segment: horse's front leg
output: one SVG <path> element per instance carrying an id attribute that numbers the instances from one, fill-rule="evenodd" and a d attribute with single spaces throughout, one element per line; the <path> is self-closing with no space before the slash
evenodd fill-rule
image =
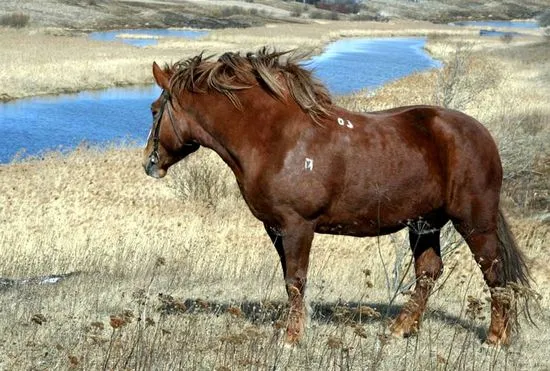
<path id="1" fill-rule="evenodd" d="M 304 300 L 304 296 L 306 285 L 310 249 L 314 234 L 314 228 L 306 222 L 293 224 L 277 232 L 266 225 L 266 229 L 275 246 L 280 257 L 289 301 L 289 310 L 287 322 L 287 336 L 286 341 L 291 344 L 297 344 L 304 334 L 306 317 L 306 308 Z"/>

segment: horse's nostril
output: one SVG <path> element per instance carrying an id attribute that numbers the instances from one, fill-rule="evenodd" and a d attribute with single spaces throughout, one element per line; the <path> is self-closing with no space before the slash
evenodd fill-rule
<path id="1" fill-rule="evenodd" d="M 158 177 L 158 170 L 156 165 L 150 161 L 148 163 L 144 165 L 144 169 L 146 174 L 149 176 L 156 178 Z"/>

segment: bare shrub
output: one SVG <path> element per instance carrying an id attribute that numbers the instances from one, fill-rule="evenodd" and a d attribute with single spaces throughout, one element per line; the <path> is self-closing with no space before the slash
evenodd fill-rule
<path id="1" fill-rule="evenodd" d="M 229 17 L 234 15 L 238 15 L 247 14 L 247 10 L 241 7 L 234 5 L 235 6 L 227 7 L 223 7 L 221 10 L 221 16 L 225 17 Z"/>
<path id="2" fill-rule="evenodd" d="M 369 21 L 384 22 L 388 22 L 390 18 L 388 18 L 383 15 L 379 14 L 380 13 L 374 14 L 365 12 L 361 12 L 351 16 L 350 20 L 355 21 Z"/>
<path id="3" fill-rule="evenodd" d="M 537 19 L 540 26 L 541 27 L 546 27 L 550 26 L 550 10 L 547 10 L 538 17 L 538 19 Z"/>
<path id="4" fill-rule="evenodd" d="M 508 32 L 505 32 L 500 38 L 500 40 L 504 43 L 508 44 L 512 41 L 514 37 L 512 33 Z"/>
<path id="5" fill-rule="evenodd" d="M 309 17 L 313 19 L 320 19 L 335 20 L 339 20 L 339 15 L 338 13 L 334 11 L 330 12 L 318 10 L 314 10 L 309 13 Z"/>
<path id="6" fill-rule="evenodd" d="M 302 13 L 303 15 L 304 7 L 300 5 L 295 5 L 290 13 L 291 16 L 294 17 L 301 17 Z M 307 11 L 307 8 L 306 9 Z"/>
<path id="7" fill-rule="evenodd" d="M 30 16 L 26 14 L 18 12 L 16 12 L 0 17 L 0 25 L 2 26 L 6 26 L 16 28 L 22 28 L 27 26 L 30 20 Z"/>
<path id="8" fill-rule="evenodd" d="M 434 103 L 443 107 L 459 110 L 463 110 L 484 90 L 495 87 L 502 77 L 497 66 L 491 61 L 484 60 L 474 54 L 470 45 L 466 44 L 460 44 L 452 54 L 449 60 L 445 62 L 444 68 L 440 69 L 437 74 L 433 98 Z"/>
<path id="9" fill-rule="evenodd" d="M 223 198 L 237 198 L 239 194 L 234 181 L 234 177 L 226 166 L 216 161 L 215 154 L 209 152 L 204 154 L 199 154 L 179 163 L 171 169 L 172 181 L 170 185 L 180 199 L 186 202 L 191 201 L 200 202 L 214 207 L 216 202 Z"/>
<path id="10" fill-rule="evenodd" d="M 323 19 L 338 20 L 339 16 L 337 12 L 330 12 L 319 10 L 314 10 L 309 13 L 309 18 L 314 19 Z"/>
<path id="11" fill-rule="evenodd" d="M 550 139 L 550 132 L 547 128 L 550 123 L 550 117 L 540 112 L 532 112 L 528 114 L 516 115 L 504 113 L 488 124 L 492 127 L 498 143 L 504 170 L 504 191 L 507 197 L 523 211 L 535 211 L 547 209 L 550 205 L 550 187 L 547 180 L 550 168 L 550 151 L 547 144 Z"/>
<path id="12" fill-rule="evenodd" d="M 240 15 L 263 16 L 267 16 L 267 12 L 263 9 L 259 10 L 256 8 L 251 8 L 249 9 L 234 5 L 235 6 L 229 6 L 218 8 L 212 11 L 212 15 L 216 17 L 228 17 Z"/>

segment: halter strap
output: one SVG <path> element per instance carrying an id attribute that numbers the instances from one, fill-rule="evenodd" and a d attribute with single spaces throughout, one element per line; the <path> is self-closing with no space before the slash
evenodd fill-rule
<path id="1" fill-rule="evenodd" d="M 173 131 L 176 136 L 178 140 L 182 145 L 187 146 L 194 145 L 194 142 L 190 143 L 184 143 L 175 125 L 175 120 L 173 116 L 172 109 L 170 109 L 171 101 L 171 96 L 169 92 L 164 89 L 161 94 L 162 100 L 161 106 L 159 111 L 156 116 L 154 121 L 153 138 L 153 150 L 150 156 L 151 162 L 158 163 L 159 159 L 159 152 L 158 154 L 160 139 L 160 129 L 162 117 L 164 113 L 165 109 L 168 113 L 170 121 Z"/>

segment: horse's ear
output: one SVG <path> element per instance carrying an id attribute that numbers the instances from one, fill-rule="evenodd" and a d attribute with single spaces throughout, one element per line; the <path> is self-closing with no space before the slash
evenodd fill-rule
<path id="1" fill-rule="evenodd" d="M 160 68 L 156 62 L 153 62 L 152 70 L 153 72 L 153 76 L 158 86 L 164 90 L 169 90 L 169 82 L 170 78 L 169 74 Z"/>

